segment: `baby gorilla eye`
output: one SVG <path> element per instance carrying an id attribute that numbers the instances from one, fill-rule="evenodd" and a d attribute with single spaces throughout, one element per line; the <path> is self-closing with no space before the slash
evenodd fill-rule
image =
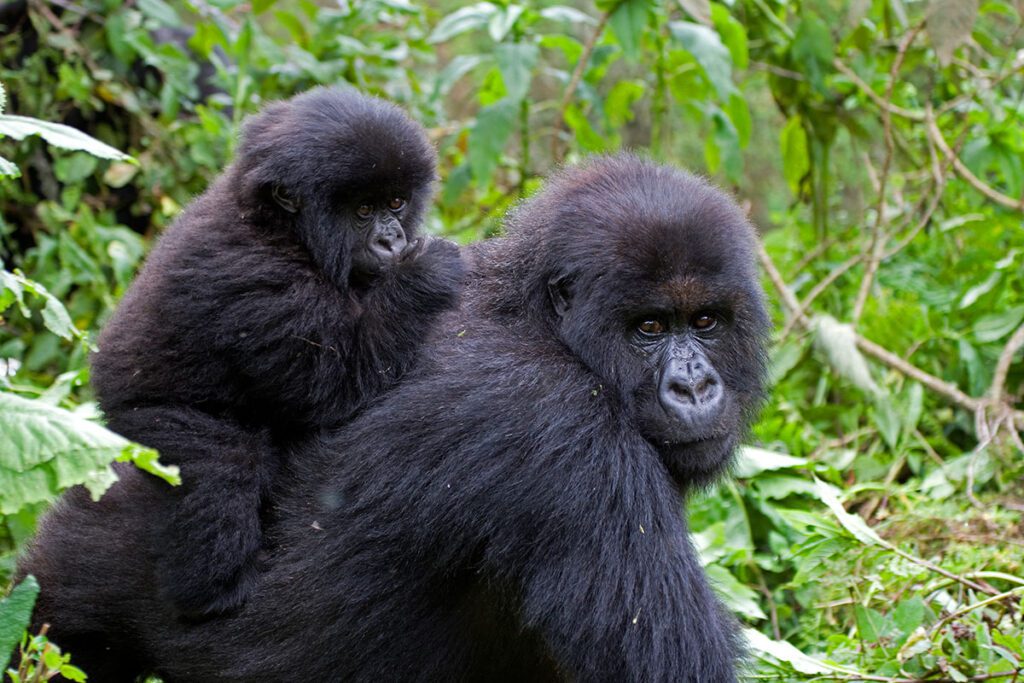
<path id="1" fill-rule="evenodd" d="M 373 212 L 372 208 L 368 205 L 360 205 L 356 211 L 357 215 L 361 218 L 369 218 Z"/>
<path id="2" fill-rule="evenodd" d="M 667 330 L 665 326 L 662 322 L 652 319 L 650 320 L 646 320 L 639 324 L 638 329 L 642 334 L 652 336 L 662 334 Z"/>
<path id="3" fill-rule="evenodd" d="M 696 329 L 700 331 L 709 331 L 717 326 L 717 318 L 708 314 L 699 314 L 693 318 L 691 325 Z"/>
<path id="4" fill-rule="evenodd" d="M 401 209 L 405 206 L 405 200 L 401 198 L 391 198 L 388 205 L 392 211 L 397 211 Z"/>

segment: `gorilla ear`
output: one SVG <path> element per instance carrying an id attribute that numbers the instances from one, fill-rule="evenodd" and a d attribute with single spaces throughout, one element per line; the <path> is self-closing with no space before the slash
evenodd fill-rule
<path id="1" fill-rule="evenodd" d="M 299 209 L 299 202 L 290 196 L 285 189 L 285 188 L 276 183 L 272 185 L 272 196 L 275 201 L 281 208 L 290 213 L 297 213 Z"/>
<path id="2" fill-rule="evenodd" d="M 569 277 L 564 275 L 557 275 L 550 278 L 548 282 L 548 290 L 552 305 L 556 313 L 560 317 L 564 317 L 571 307 L 572 292 L 571 291 L 571 281 Z"/>

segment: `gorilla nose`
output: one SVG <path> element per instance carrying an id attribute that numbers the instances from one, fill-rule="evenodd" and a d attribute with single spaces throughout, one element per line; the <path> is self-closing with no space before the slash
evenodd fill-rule
<path id="1" fill-rule="evenodd" d="M 371 249 L 380 259 L 395 259 L 401 254 L 407 243 L 404 231 L 400 228 L 396 228 L 379 232 L 375 237 L 371 245 Z"/>
<path id="2" fill-rule="evenodd" d="M 717 373 L 705 359 L 670 360 L 661 379 L 659 390 L 659 399 L 666 411 L 677 416 L 688 426 L 699 427 L 714 417 L 717 413 L 723 398 L 723 389 Z"/>

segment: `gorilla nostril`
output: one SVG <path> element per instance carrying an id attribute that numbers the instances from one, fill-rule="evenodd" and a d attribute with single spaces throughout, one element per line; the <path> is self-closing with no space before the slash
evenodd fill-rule
<path id="1" fill-rule="evenodd" d="M 672 396 L 681 401 L 687 402 L 691 404 L 696 404 L 698 397 L 694 391 L 692 385 L 688 382 L 677 380 L 672 380 L 669 384 L 668 389 Z"/>

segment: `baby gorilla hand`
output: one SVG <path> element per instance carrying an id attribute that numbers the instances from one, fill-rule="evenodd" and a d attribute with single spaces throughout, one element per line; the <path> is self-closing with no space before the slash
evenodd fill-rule
<path id="1" fill-rule="evenodd" d="M 419 237 L 409 244 L 400 256 L 396 268 L 396 276 L 402 291 L 409 297 L 410 305 L 414 304 L 424 312 L 431 313 L 452 307 L 464 280 L 466 269 L 459 247 L 451 241 L 439 238 Z"/>

